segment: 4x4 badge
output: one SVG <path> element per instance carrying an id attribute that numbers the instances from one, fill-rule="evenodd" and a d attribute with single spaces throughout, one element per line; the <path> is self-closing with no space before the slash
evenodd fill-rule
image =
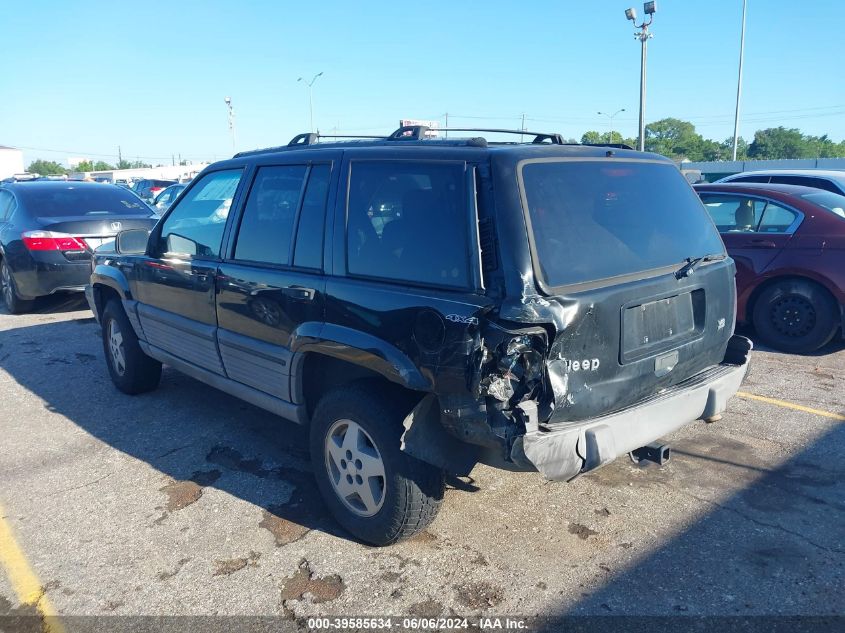
<path id="1" fill-rule="evenodd" d="M 464 316 L 456 314 L 448 314 L 445 318 L 450 321 L 455 323 L 459 323 L 477 325 L 478 321 L 477 317 L 469 316 Z"/>

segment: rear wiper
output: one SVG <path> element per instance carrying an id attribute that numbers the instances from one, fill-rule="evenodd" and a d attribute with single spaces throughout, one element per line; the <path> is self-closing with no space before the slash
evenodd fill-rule
<path id="1" fill-rule="evenodd" d="M 702 263 L 706 262 L 722 260 L 726 258 L 726 254 L 716 254 L 714 255 L 709 255 L 693 258 L 687 258 L 684 265 L 675 273 L 676 278 L 680 280 L 693 274 L 698 266 Z"/>

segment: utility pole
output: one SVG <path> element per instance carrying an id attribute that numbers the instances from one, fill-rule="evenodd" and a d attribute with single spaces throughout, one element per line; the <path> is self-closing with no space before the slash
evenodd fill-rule
<path id="1" fill-rule="evenodd" d="M 623 108 L 611 114 L 602 112 L 597 112 L 598 115 L 608 116 L 610 121 L 609 139 L 609 143 L 613 144 L 613 135 L 614 131 L 613 122 L 614 117 L 620 113 L 627 111 Z"/>
<path id="2" fill-rule="evenodd" d="M 738 139 L 738 132 L 740 108 L 743 67 L 744 49 L 746 18 L 747 0 L 743 0 L 742 24 L 741 31 L 740 53 L 736 102 L 734 131 L 732 155 L 732 160 L 737 161 Z"/>
<path id="3" fill-rule="evenodd" d="M 307 87 L 309 103 L 310 127 L 310 132 L 314 133 L 313 106 L 313 99 L 312 88 L 314 84 L 318 77 L 322 76 L 323 72 L 321 71 L 312 78 L 310 82 L 305 82 Z M 303 77 L 299 77 L 296 82 L 304 81 Z"/>
<path id="4" fill-rule="evenodd" d="M 223 99 L 227 106 L 228 112 L 228 126 L 231 134 L 232 142 L 232 146 L 233 152 L 236 151 L 236 139 L 234 115 L 231 99 L 228 95 Z"/>
<path id="5" fill-rule="evenodd" d="M 447 111 L 444 116 L 445 116 L 445 127 L 447 131 L 445 133 L 445 138 L 448 139 L 448 126 L 449 128 L 448 119 L 449 115 Z"/>
<path id="6" fill-rule="evenodd" d="M 645 115 L 646 89 L 647 47 L 647 41 L 654 36 L 649 32 L 648 28 L 653 21 L 653 16 L 656 11 L 656 1 L 644 2 L 644 13 L 649 16 L 648 22 L 644 21 L 639 25 L 636 25 L 636 11 L 632 8 L 627 9 L 625 13 L 627 19 L 633 22 L 636 28 L 641 30 L 635 32 L 635 38 L 641 42 L 641 67 L 640 90 L 639 119 L 639 138 L 638 147 L 639 151 L 645 151 L 645 125 L 644 121 Z"/>
<path id="7" fill-rule="evenodd" d="M 122 147 L 118 146 L 118 157 L 119 159 L 118 164 L 119 166 L 122 162 L 121 148 Z"/>
<path id="8" fill-rule="evenodd" d="M 520 129 L 523 133 L 525 130 L 525 113 L 522 113 L 521 118 L 521 125 Z M 523 142 L 524 138 L 524 134 L 520 134 L 520 142 Z"/>

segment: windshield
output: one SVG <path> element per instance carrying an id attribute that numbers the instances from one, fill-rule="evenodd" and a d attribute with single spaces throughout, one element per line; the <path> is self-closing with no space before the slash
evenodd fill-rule
<path id="1" fill-rule="evenodd" d="M 654 162 L 601 159 L 597 160 L 552 160 L 526 161 L 521 170 L 523 192 L 533 235 L 534 257 L 547 286 L 556 287 L 595 281 L 681 263 L 688 258 L 725 254 L 724 246 L 716 229 L 697 196 L 674 165 Z"/>
<path id="2" fill-rule="evenodd" d="M 68 185 L 60 187 L 21 187 L 15 192 L 23 201 L 30 214 L 35 217 L 110 216 L 116 215 L 125 216 L 137 215 L 148 217 L 154 212 L 132 192 L 122 187 L 109 185 L 85 186 Z"/>
<path id="3" fill-rule="evenodd" d="M 810 201 L 831 211 L 841 217 L 845 218 L 845 196 L 826 191 L 820 191 L 801 195 L 800 197 Z"/>

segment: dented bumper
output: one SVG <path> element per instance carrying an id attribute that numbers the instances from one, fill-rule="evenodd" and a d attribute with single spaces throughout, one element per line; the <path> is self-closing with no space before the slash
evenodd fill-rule
<path id="1" fill-rule="evenodd" d="M 647 400 L 617 412 L 593 419 L 563 423 L 545 428 L 532 428 L 513 445 L 512 456 L 516 463 L 528 461 L 547 478 L 553 480 L 567 480 L 611 462 L 617 457 L 647 444 L 695 420 L 711 417 L 724 411 L 728 401 L 738 390 L 747 372 L 752 344 L 747 338 L 735 335 L 731 339 L 723 362 Z"/>

